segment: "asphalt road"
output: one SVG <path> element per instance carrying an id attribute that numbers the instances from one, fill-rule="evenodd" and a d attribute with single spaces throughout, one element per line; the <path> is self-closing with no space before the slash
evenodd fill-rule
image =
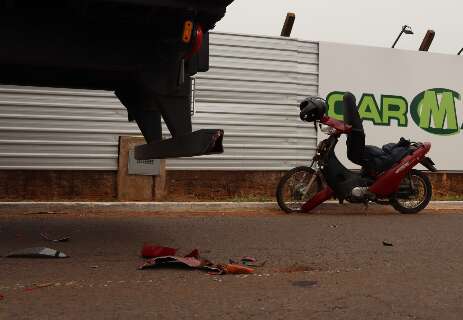
<path id="1" fill-rule="evenodd" d="M 0 215 L 0 256 L 13 250 L 34 246 L 54 247 L 70 255 L 69 259 L 26 259 L 0 258 L 0 319 L 315 319 L 463 319 L 463 215 L 455 213 L 427 213 L 409 216 L 390 213 L 358 214 L 323 214 L 290 216 L 272 212 L 242 214 L 238 213 L 182 215 L 134 214 L 105 216 L 70 214 Z M 196 248 L 213 262 L 227 262 L 229 258 L 251 256 L 268 263 L 251 275 L 233 275 L 215 276 L 199 270 L 165 269 L 136 270 L 142 261 L 138 252 L 145 241 L 178 248 L 182 254 Z M 41 231 L 57 234 L 73 233 L 71 241 L 66 243 L 49 243 L 39 237 Z M 383 240 L 394 245 L 385 247 Z"/>

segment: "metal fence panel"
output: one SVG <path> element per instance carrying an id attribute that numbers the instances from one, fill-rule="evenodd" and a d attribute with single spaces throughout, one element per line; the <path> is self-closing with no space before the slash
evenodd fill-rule
<path id="1" fill-rule="evenodd" d="M 313 154 L 316 143 L 316 133 L 313 125 L 301 122 L 298 117 L 297 103 L 307 95 L 316 95 L 318 90 L 318 43 L 284 38 L 222 33 L 212 33 L 211 39 L 209 72 L 198 74 L 195 81 L 195 113 L 193 117 L 193 128 L 225 128 L 225 154 L 181 159 L 171 159 L 167 161 L 167 169 L 198 170 L 281 170 L 306 163 Z M 111 92 L 47 88 L 0 86 L 0 169 L 87 170 L 117 170 L 118 135 L 140 135 L 136 124 L 127 122 L 127 112 Z M 163 127 L 167 137 L 168 130 Z"/>

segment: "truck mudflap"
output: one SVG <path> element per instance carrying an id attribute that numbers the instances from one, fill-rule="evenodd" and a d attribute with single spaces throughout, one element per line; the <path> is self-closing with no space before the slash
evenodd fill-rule
<path id="1" fill-rule="evenodd" d="M 223 153 L 223 139 L 224 131 L 220 129 L 202 129 L 186 134 L 173 137 L 172 138 L 137 146 L 134 155 L 137 160 L 159 159 L 196 156 L 202 155 Z"/>

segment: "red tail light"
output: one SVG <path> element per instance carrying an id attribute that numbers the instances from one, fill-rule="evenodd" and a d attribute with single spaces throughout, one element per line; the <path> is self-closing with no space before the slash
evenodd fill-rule
<path id="1" fill-rule="evenodd" d="M 202 46 L 203 40 L 203 32 L 202 28 L 200 24 L 197 24 L 196 27 L 195 32 L 191 46 L 191 50 L 186 54 L 184 58 L 187 60 L 191 58 L 194 54 L 198 52 Z"/>

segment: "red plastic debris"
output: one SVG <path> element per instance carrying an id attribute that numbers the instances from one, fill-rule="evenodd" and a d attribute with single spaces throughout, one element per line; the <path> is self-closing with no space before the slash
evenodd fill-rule
<path id="1" fill-rule="evenodd" d="M 163 256 L 161 257 L 156 257 L 146 261 L 146 262 L 139 267 L 139 269 L 142 269 L 156 267 L 162 265 L 178 265 L 193 268 L 198 268 L 202 266 L 202 261 L 193 257 L 187 257 L 167 256 Z"/>
<path id="2" fill-rule="evenodd" d="M 249 256 L 246 256 L 241 258 L 241 262 L 244 264 L 249 263 L 254 263 L 258 261 L 254 258 Z"/>
<path id="3" fill-rule="evenodd" d="M 4 295 L 0 294 L 0 300 L 3 300 L 4 299 Z"/>
<path id="4" fill-rule="evenodd" d="M 199 259 L 199 251 L 198 249 L 194 249 L 192 252 L 185 256 L 186 257 L 195 257 L 193 258 Z"/>
<path id="5" fill-rule="evenodd" d="M 144 258 L 152 258 L 168 256 L 173 256 L 177 253 L 177 249 L 150 244 L 145 243 L 143 247 L 141 252 L 141 256 Z"/>
<path id="6" fill-rule="evenodd" d="M 138 269 L 154 268 L 152 267 L 175 265 L 180 266 L 197 269 L 201 269 L 216 272 L 221 272 L 218 268 L 206 259 L 200 258 L 199 251 L 196 249 L 184 257 L 169 255 L 171 256 L 159 256 L 148 260 L 143 263 Z"/>
<path id="7" fill-rule="evenodd" d="M 242 265 L 234 264 L 227 264 L 225 265 L 218 265 L 219 269 L 221 269 L 223 275 L 224 274 L 249 274 L 254 272 L 254 269 Z"/>
<path id="8" fill-rule="evenodd" d="M 254 272 L 254 268 L 250 268 L 251 264 L 256 262 L 256 259 L 248 256 L 241 259 L 242 264 L 238 264 L 231 261 L 229 264 L 213 264 L 208 260 L 200 257 L 199 249 L 195 249 L 187 255 L 183 257 L 175 256 L 176 249 L 162 247 L 150 245 L 145 245 L 142 251 L 142 255 L 145 257 L 156 254 L 156 256 L 146 261 L 141 265 L 140 264 L 139 269 L 153 268 L 161 266 L 173 266 L 173 265 L 196 269 L 200 269 L 209 272 L 209 274 L 217 275 L 230 274 L 249 274 Z M 166 252 L 175 254 L 169 255 L 165 254 Z"/>

